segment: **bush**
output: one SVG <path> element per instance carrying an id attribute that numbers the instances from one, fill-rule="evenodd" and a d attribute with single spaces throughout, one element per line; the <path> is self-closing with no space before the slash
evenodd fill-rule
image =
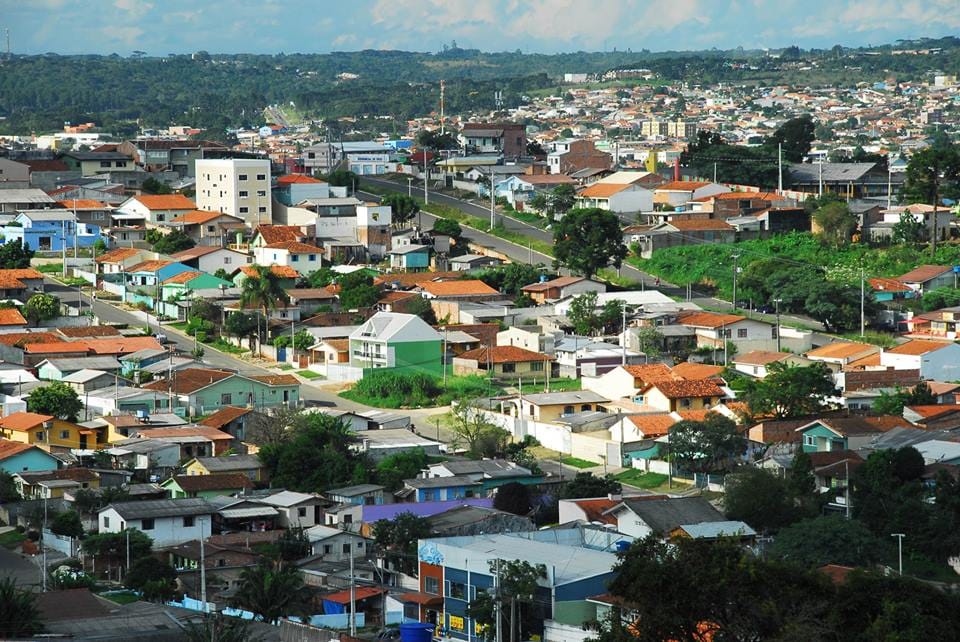
<path id="1" fill-rule="evenodd" d="M 414 407 L 432 407 L 448 405 L 454 399 L 482 397 L 500 393 L 500 389 L 494 386 L 485 378 L 476 375 L 466 376 L 451 376 L 447 378 L 447 384 L 445 388 L 440 378 L 424 373 L 415 373 L 380 371 L 375 371 L 368 374 L 356 384 L 354 388 L 341 394 L 344 398 L 379 407 L 391 408 Z"/>

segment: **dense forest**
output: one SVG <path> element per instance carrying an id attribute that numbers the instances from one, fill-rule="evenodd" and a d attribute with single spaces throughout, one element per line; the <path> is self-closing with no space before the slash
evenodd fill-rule
<path id="1" fill-rule="evenodd" d="M 38 133 L 59 129 L 64 121 L 97 123 L 102 130 L 128 136 L 140 126 L 156 127 L 183 122 L 215 132 L 230 127 L 262 124 L 261 110 L 269 104 L 294 102 L 299 111 L 320 119 L 347 116 L 389 116 L 401 120 L 435 111 L 438 101 L 438 79 L 446 79 L 448 113 L 492 109 L 494 90 L 502 91 L 506 108 L 517 106 L 528 92 L 555 88 L 563 72 L 600 73 L 613 69 L 644 67 L 657 72 L 665 82 L 713 83 L 720 81 L 738 83 L 847 84 L 865 80 L 881 80 L 892 75 L 902 79 L 924 79 L 933 68 L 955 74 L 960 68 L 960 40 L 952 37 L 862 49 L 802 50 L 794 46 L 775 53 L 742 50 L 689 52 L 616 51 L 599 53 L 525 54 L 520 51 L 492 53 L 449 47 L 438 53 L 387 51 L 336 52 L 328 54 L 212 55 L 202 52 L 191 55 L 150 56 L 140 52 L 128 58 L 117 55 L 104 56 L 16 55 L 0 64 L 0 133 Z M 939 48 L 937 53 L 921 55 L 892 55 L 893 48 Z M 340 73 L 357 74 L 356 79 L 338 80 Z"/>

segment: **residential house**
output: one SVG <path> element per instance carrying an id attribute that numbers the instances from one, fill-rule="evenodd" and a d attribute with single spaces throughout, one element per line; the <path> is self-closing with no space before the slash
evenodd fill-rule
<path id="1" fill-rule="evenodd" d="M 416 315 L 386 312 L 378 312 L 350 334 L 350 368 L 362 370 L 378 368 L 389 368 L 402 372 L 424 372 L 439 376 L 441 372 L 441 335 Z M 328 376 L 334 376 L 328 363 Z"/>
<path id="2" fill-rule="evenodd" d="M 459 499 L 481 496 L 482 483 L 473 480 L 469 475 L 456 475 L 447 477 L 416 478 L 404 480 L 404 487 L 395 493 L 398 501 L 421 502 L 448 501 Z"/>
<path id="3" fill-rule="evenodd" d="M 709 410 L 722 401 L 726 396 L 724 390 L 712 380 L 676 381 L 664 381 L 652 382 L 634 398 L 635 402 L 659 411 L 665 412 L 701 410 Z"/>
<path id="4" fill-rule="evenodd" d="M 874 438 L 897 427 L 909 427 L 910 423 L 901 417 L 882 416 L 878 417 L 850 416 L 846 417 L 824 417 L 795 428 L 796 433 L 802 436 L 802 449 L 809 453 L 836 451 L 857 450 L 869 443 Z"/>
<path id="5" fill-rule="evenodd" d="M 657 186 L 654 190 L 653 202 L 662 209 L 681 209 L 691 201 L 731 191 L 729 187 L 715 183 L 700 181 L 674 181 Z"/>
<path id="6" fill-rule="evenodd" d="M 300 275 L 297 270 L 289 266 L 271 265 L 269 269 L 271 273 L 278 277 L 278 282 L 282 288 L 286 289 L 293 288 Z M 243 282 L 246 278 L 257 277 L 257 265 L 245 265 L 234 270 L 231 274 L 235 287 L 242 287 Z"/>
<path id="7" fill-rule="evenodd" d="M 914 298 L 916 291 L 912 288 L 898 279 L 877 277 L 868 279 L 868 285 L 870 286 L 874 300 L 881 303 L 885 303 L 904 300 L 905 299 Z"/>
<path id="8" fill-rule="evenodd" d="M 502 264 L 502 260 L 496 257 L 479 254 L 467 254 L 454 257 L 449 260 L 450 266 L 453 271 L 465 272 L 490 267 L 496 267 Z"/>
<path id="9" fill-rule="evenodd" d="M 68 151 L 61 154 L 61 160 L 73 171 L 79 171 L 82 176 L 93 176 L 98 174 L 120 172 L 131 172 L 136 171 L 136 166 L 131 157 L 124 153 L 116 151 L 105 152 L 87 151 Z"/>
<path id="10" fill-rule="evenodd" d="M 120 363 L 115 356 L 97 356 L 55 359 L 45 359 L 36 365 L 38 377 L 42 380 L 53 381 L 63 381 L 68 375 L 85 370 L 95 370 L 110 373 L 118 372 L 122 369 Z"/>
<path id="11" fill-rule="evenodd" d="M 182 232 L 191 239 L 199 246 L 215 246 L 224 247 L 229 236 L 245 231 L 245 222 L 240 218 L 216 211 L 195 210 L 180 214 L 166 223 L 168 227 Z"/>
<path id="12" fill-rule="evenodd" d="M 218 473 L 206 475 L 174 475 L 159 485 L 169 493 L 170 499 L 191 498 L 207 498 L 237 494 L 254 487 L 248 476 L 241 473 Z"/>
<path id="13" fill-rule="evenodd" d="M 310 543 L 312 554 L 321 560 L 329 562 L 339 562 L 353 558 L 365 558 L 367 554 L 367 547 L 368 541 L 360 535 L 352 532 L 329 526 L 318 524 L 307 528 L 304 534 Z M 364 587 L 356 589 L 357 592 L 362 591 Z M 347 593 L 349 601 L 349 591 Z M 325 596 L 326 600 L 330 596 Z"/>
<path id="14" fill-rule="evenodd" d="M 462 279 L 464 280 L 440 281 L 430 281 L 422 283 L 415 288 L 424 298 L 476 302 L 500 300 L 504 297 L 500 292 L 478 279 Z"/>
<path id="15" fill-rule="evenodd" d="M 597 169 L 606 170 L 610 168 L 613 162 L 612 157 L 609 153 L 598 150 L 593 140 L 568 140 L 553 143 L 553 150 L 547 155 L 547 164 L 551 174 L 568 174 L 587 169 Z"/>
<path id="16" fill-rule="evenodd" d="M 851 363 L 867 358 L 880 352 L 880 348 L 872 345 L 854 342 L 834 341 L 818 348 L 807 351 L 805 355 L 808 360 L 825 363 L 834 371 L 842 370 Z"/>
<path id="17" fill-rule="evenodd" d="M 487 491 L 506 484 L 515 482 L 528 484 L 537 482 L 542 477 L 533 474 L 531 470 L 513 462 L 501 459 L 484 459 L 482 460 L 470 460 L 448 461 L 431 464 L 420 474 L 425 478 L 466 476 L 482 484 L 482 491 Z"/>
<path id="18" fill-rule="evenodd" d="M 470 122 L 462 124 L 460 140 L 467 154 L 500 154 L 506 159 L 515 159 L 527 156 L 526 145 L 526 129 L 524 125 L 511 123 L 481 123 Z"/>
<path id="19" fill-rule="evenodd" d="M 583 388 L 607 395 L 611 399 L 627 399 L 636 400 L 641 391 L 653 383 L 660 381 L 670 381 L 678 379 L 664 363 L 653 363 L 640 365 L 628 365 L 617 367 L 599 376 L 593 377 L 586 377 L 582 379 Z M 636 402 L 642 404 L 642 398 Z"/>
<path id="20" fill-rule="evenodd" d="M 669 247 L 707 243 L 733 243 L 736 239 L 736 229 L 726 221 L 714 219 L 694 219 L 684 220 L 673 218 L 669 221 L 658 223 L 633 236 L 637 237 L 636 243 L 640 249 L 640 257 L 650 259 L 655 251 Z"/>
<path id="21" fill-rule="evenodd" d="M 513 325 L 500 332 L 496 332 L 494 342 L 481 342 L 482 345 L 496 345 L 520 347 L 526 350 L 552 355 L 554 351 L 555 337 L 552 333 L 544 332 L 542 328 L 536 325 L 526 326 Z M 496 328 L 500 327 L 496 325 L 489 324 Z"/>
<path id="22" fill-rule="evenodd" d="M 513 346 L 501 346 L 486 346 L 465 352 L 453 358 L 452 362 L 454 374 L 470 375 L 475 374 L 500 378 L 531 377 L 543 379 L 551 376 L 554 358 L 548 355 Z"/>
<path id="23" fill-rule="evenodd" d="M 373 484 L 362 484 L 358 485 L 327 490 L 324 494 L 331 501 L 337 504 L 346 504 L 364 506 L 380 505 L 386 503 L 384 490 L 384 486 Z"/>
<path id="24" fill-rule="evenodd" d="M 28 189 L 31 187 L 30 180 L 30 166 L 24 163 L 11 160 L 7 158 L 0 158 L 0 189 Z"/>
<path id="25" fill-rule="evenodd" d="M 301 174 L 290 174 L 278 177 L 273 190 L 274 198 L 280 203 L 289 207 L 297 205 L 308 199 L 326 199 L 330 197 L 331 191 L 329 184 L 314 177 Z"/>
<path id="26" fill-rule="evenodd" d="M 21 472 L 31 472 L 55 470 L 63 466 L 61 461 L 36 445 L 5 439 L 1 439 L 0 444 L 0 470 L 9 474 Z"/>
<path id="27" fill-rule="evenodd" d="M 232 288 L 232 282 L 217 277 L 205 272 L 191 270 L 178 273 L 161 281 L 160 285 L 161 311 L 168 316 L 180 320 L 187 320 L 193 300 L 197 298 L 204 298 L 202 292 L 220 291 L 222 295 L 228 288 Z"/>
<path id="28" fill-rule="evenodd" d="M 198 209 L 196 203 L 182 194 L 154 195 L 141 194 L 130 198 L 123 202 L 115 211 L 119 214 L 135 215 L 154 227 L 165 225 L 176 218 Z"/>
<path id="29" fill-rule="evenodd" d="M 43 274 L 32 268 L 0 269 L 0 298 L 7 299 L 15 299 L 25 302 L 35 293 L 44 291 Z"/>
<path id="30" fill-rule="evenodd" d="M 100 445 L 106 443 L 105 431 L 101 429 L 83 427 L 75 423 L 48 415 L 26 412 L 16 412 L 0 419 L 0 436 L 9 440 L 37 446 L 50 452 L 64 452 L 74 449 L 95 449 Z"/>
<path id="31" fill-rule="evenodd" d="M 630 364 L 640 363 L 643 359 L 642 354 L 621 346 L 591 339 L 586 337 L 567 336 L 555 339 L 554 352 L 558 369 L 559 377 L 578 378 L 582 376 L 599 376 L 625 363 Z"/>
<path id="32" fill-rule="evenodd" d="M 323 524 L 323 509 L 327 502 L 317 495 L 291 491 L 281 491 L 268 496 L 259 498 L 259 502 L 275 507 L 279 514 L 279 525 L 284 528 L 308 528 Z"/>
<path id="33" fill-rule="evenodd" d="M 935 341 L 914 339 L 894 347 L 882 350 L 880 354 L 880 366 L 901 370 L 919 370 L 921 378 L 939 381 L 954 381 L 960 379 L 960 345 L 953 342 Z"/>
<path id="34" fill-rule="evenodd" d="M 21 210 L 30 209 L 52 208 L 56 203 L 55 199 L 42 190 L 34 188 L 21 189 L 11 188 L 0 189 L 0 213 L 15 214 Z"/>
<path id="35" fill-rule="evenodd" d="M 180 460 L 187 460 L 195 457 L 224 455 L 228 453 L 232 440 L 230 435 L 209 427 L 188 425 L 168 427 L 145 428 L 134 426 L 127 429 L 128 434 L 138 439 L 153 439 L 176 444 L 180 446 Z"/>
<path id="36" fill-rule="evenodd" d="M 710 504 L 706 498 L 698 496 L 686 497 L 667 497 L 655 495 L 625 498 L 618 504 L 604 513 L 615 518 L 617 531 L 640 539 L 651 534 L 661 538 L 666 538 L 681 525 L 688 525 L 726 522 L 724 515 Z"/>
<path id="37" fill-rule="evenodd" d="M 524 286 L 521 291 L 529 296 L 538 305 L 589 292 L 606 292 L 606 284 L 600 283 L 584 277 L 572 276 L 560 277 L 550 280 L 546 280 Z"/>
<path id="38" fill-rule="evenodd" d="M 95 490 L 99 488 L 101 481 L 99 475 L 91 469 L 75 467 L 34 471 L 21 471 L 13 473 L 13 480 L 18 493 L 24 500 L 57 499 L 62 498 L 67 493 L 82 490 Z"/>
<path id="39" fill-rule="evenodd" d="M 775 347 L 777 329 L 775 325 L 747 318 L 740 315 L 700 311 L 680 313 L 677 319 L 678 324 L 694 329 L 697 337 L 697 346 L 723 350 L 726 342 L 730 341 L 739 346 L 746 345 L 761 347 L 772 342 Z"/>
<path id="40" fill-rule="evenodd" d="M 250 241 L 250 248 L 254 250 L 269 244 L 294 241 L 299 242 L 306 242 L 312 240 L 303 227 L 294 225 L 262 224 L 258 224 Z"/>
<path id="41" fill-rule="evenodd" d="M 246 447 L 243 442 L 248 438 L 248 432 L 256 421 L 267 418 L 264 414 L 247 407 L 227 406 L 198 422 L 200 425 L 215 429 L 228 434 L 235 439 L 231 447 L 234 451 L 244 453 Z"/>
<path id="42" fill-rule="evenodd" d="M 548 423 L 574 414 L 592 412 L 604 412 L 604 406 L 611 400 L 597 392 L 586 391 L 577 391 L 537 393 L 524 395 L 517 401 L 511 401 L 512 413 L 517 416 Z M 518 403 L 520 407 L 518 414 L 517 409 Z"/>
<path id="43" fill-rule="evenodd" d="M 576 196 L 576 206 L 583 208 L 598 208 L 621 214 L 647 212 L 653 210 L 654 193 L 640 184 L 622 184 L 597 182 L 581 190 Z"/>
<path id="44" fill-rule="evenodd" d="M 308 274 L 319 269 L 323 266 L 322 256 L 325 250 L 314 245 L 295 241 L 286 241 L 277 243 L 273 243 L 258 247 L 254 249 L 255 263 L 262 265 L 271 265 L 288 266 L 303 274 Z"/>
<path id="45" fill-rule="evenodd" d="M 300 382 L 291 375 L 244 376 L 237 373 L 201 367 L 189 367 L 172 373 L 171 382 L 164 379 L 153 381 L 143 386 L 144 389 L 167 393 L 175 396 L 183 406 L 187 407 L 192 415 L 210 414 L 228 405 L 243 404 L 264 408 L 280 405 L 298 405 L 300 398 Z"/>
<path id="46" fill-rule="evenodd" d="M 390 257 L 390 265 L 392 270 L 413 271 L 424 271 L 429 268 L 430 260 L 431 246 L 412 243 L 393 247 L 388 253 Z"/>
<path id="47" fill-rule="evenodd" d="M 110 448 L 100 451 L 109 455 L 115 463 L 115 467 L 132 470 L 153 479 L 163 479 L 176 470 L 182 460 L 180 444 L 159 439 L 130 438 L 117 440 L 112 442 Z M 160 493 L 166 498 L 167 491 L 160 488 Z"/>
<path id="48" fill-rule="evenodd" d="M 184 465 L 184 469 L 187 475 L 207 475 L 219 473 L 241 473 L 254 482 L 266 481 L 266 471 L 264 466 L 257 455 L 236 455 L 233 454 L 215 457 L 196 457 Z"/>
<path id="49" fill-rule="evenodd" d="M 517 515 L 488 507 L 471 505 L 460 505 L 427 517 L 431 532 L 437 536 L 448 537 L 488 534 L 526 532 L 532 531 L 537 528 L 529 517 Z"/>
<path id="50" fill-rule="evenodd" d="M 770 365 L 774 363 L 780 363 L 786 365 L 810 365 L 810 361 L 791 353 L 771 351 L 755 350 L 733 357 L 732 362 L 734 369 L 744 374 L 761 379 L 765 378 L 768 374 Z"/>
<path id="51" fill-rule="evenodd" d="M 27 328 L 28 323 L 19 310 L 15 308 L 0 309 L 0 331 L 22 330 Z"/>
<path id="52" fill-rule="evenodd" d="M 71 211 L 75 216 L 78 224 L 91 225 L 96 226 L 102 229 L 110 225 L 112 211 L 114 207 L 98 200 L 90 199 L 79 199 L 76 198 L 67 200 L 60 200 L 56 203 L 62 208 Z"/>
<path id="53" fill-rule="evenodd" d="M 200 271 L 211 275 L 222 269 L 228 274 L 233 272 L 239 267 L 253 262 L 253 258 L 245 253 L 228 248 L 222 247 L 197 245 L 198 246 L 174 254 L 170 257 L 178 262 Z"/>
<path id="54" fill-rule="evenodd" d="M 95 258 L 95 262 L 97 266 L 97 271 L 98 275 L 119 274 L 125 272 L 128 268 L 148 260 L 152 260 L 158 258 L 158 254 L 150 251 L 132 248 L 116 248 Z"/>
<path id="55" fill-rule="evenodd" d="M 207 500 L 200 498 L 119 502 L 112 503 L 98 512 L 98 529 L 100 533 L 120 533 L 127 529 L 136 529 L 151 537 L 155 547 L 162 548 L 179 544 L 196 539 L 205 539 L 211 535 L 215 509 Z"/>
<path id="56" fill-rule="evenodd" d="M 151 172 L 160 171 L 168 169 L 176 172 L 180 177 L 192 177 L 196 176 L 195 167 L 195 161 L 207 155 L 221 153 L 227 149 L 223 144 L 210 141 L 186 139 L 169 140 L 161 139 L 137 139 L 123 142 L 117 147 L 117 151 L 131 156 L 136 164 Z"/>
<path id="57" fill-rule="evenodd" d="M 61 209 L 49 209 L 45 210 L 21 210 L 14 220 L 20 227 L 8 226 L 4 228 L 5 242 L 22 244 L 36 251 L 59 251 L 73 247 L 90 247 L 101 238 L 100 227 L 91 223 L 78 223 L 73 211 Z"/>
<path id="58" fill-rule="evenodd" d="M 956 277 L 953 267 L 949 266 L 927 265 L 922 265 L 898 277 L 897 280 L 921 295 L 927 292 L 943 287 L 954 287 L 956 283 Z"/>
<path id="59" fill-rule="evenodd" d="M 820 163 L 791 163 L 787 171 L 792 189 L 802 192 L 816 194 L 823 192 L 830 192 L 839 195 L 847 200 L 868 197 L 887 196 L 889 181 L 895 181 L 895 185 L 902 181 L 902 172 L 890 173 L 876 162 L 854 163 L 824 162 Z"/>

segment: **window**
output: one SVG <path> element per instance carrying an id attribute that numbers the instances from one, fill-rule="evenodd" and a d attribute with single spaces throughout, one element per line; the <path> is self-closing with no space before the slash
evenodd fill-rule
<path id="1" fill-rule="evenodd" d="M 262 180 L 266 180 L 266 175 L 264 174 L 257 174 L 257 180 L 262 181 Z"/>
<path id="2" fill-rule="evenodd" d="M 309 256 L 308 254 L 308 259 L 310 262 L 314 262 L 316 259 L 316 255 L 314 254 L 310 254 Z"/>
<path id="3" fill-rule="evenodd" d="M 315 159 L 316 157 L 316 156 L 315 152 L 308 152 L 308 159 Z"/>
<path id="4" fill-rule="evenodd" d="M 504 363 L 501 367 L 502 372 L 507 373 L 514 373 L 516 369 L 516 365 L 513 363 Z"/>
<path id="5" fill-rule="evenodd" d="M 243 206 L 245 207 L 240 207 L 239 210 L 240 213 L 247 213 L 248 211 L 248 207 L 247 207 Z"/>
<path id="6" fill-rule="evenodd" d="M 216 566 L 221 567 L 225 566 L 226 564 L 226 560 L 222 558 L 216 560 Z"/>
<path id="7" fill-rule="evenodd" d="M 226 265 L 230 265 L 232 261 L 232 257 L 231 257 L 228 256 L 223 258 L 223 264 Z"/>
<path id="8" fill-rule="evenodd" d="M 109 168 L 112 166 L 111 165 L 110 161 L 100 161 L 100 167 L 103 168 Z"/>
<path id="9" fill-rule="evenodd" d="M 165 214 L 161 213 L 157 213 L 156 218 L 158 222 L 162 222 L 165 221 Z"/>
<path id="10" fill-rule="evenodd" d="M 777 336 L 777 326 L 773 326 L 772 328 L 771 326 L 771 338 L 776 340 Z"/>
<path id="11" fill-rule="evenodd" d="M 36 436 L 37 441 L 44 441 L 45 439 L 45 432 L 43 431 L 37 431 Z"/>
<path id="12" fill-rule="evenodd" d="M 291 261 L 294 262 L 299 262 L 299 255 L 293 254 L 295 255 L 291 255 Z"/>
<path id="13" fill-rule="evenodd" d="M 153 530 L 155 525 L 153 518 L 146 518 L 141 520 L 141 530 Z"/>
<path id="14" fill-rule="evenodd" d="M 741 328 L 737 330 L 737 337 L 743 339 L 747 338 L 747 336 L 748 330 L 745 328 Z"/>
<path id="15" fill-rule="evenodd" d="M 194 526 L 195 522 L 195 516 L 185 516 L 183 519 L 183 528 L 190 528 Z"/>
<path id="16" fill-rule="evenodd" d="M 531 371 L 538 372 L 542 372 L 544 369 L 544 362 L 540 361 L 536 361 L 531 363 L 531 368 L 530 366 Z"/>
<path id="17" fill-rule="evenodd" d="M 223 393 L 221 396 L 221 404 L 226 405 L 231 405 L 232 403 L 232 394 L 230 393 Z"/>
<path id="18" fill-rule="evenodd" d="M 248 179 L 248 175 L 246 174 L 239 174 L 238 176 L 238 180 L 241 181 L 245 181 Z"/>
<path id="19" fill-rule="evenodd" d="M 576 411 L 575 410 L 574 406 L 570 405 L 568 405 L 564 407 L 562 415 L 568 415 L 572 414 Z"/>
<path id="20" fill-rule="evenodd" d="M 727 328 L 722 330 L 722 334 L 723 338 L 731 338 L 732 336 L 732 329 Z"/>
<path id="21" fill-rule="evenodd" d="M 61 430 L 60 433 L 60 439 L 69 439 L 70 435 L 69 430 Z"/>
<path id="22" fill-rule="evenodd" d="M 439 594 L 439 582 L 438 578 L 425 576 L 424 579 L 424 592 L 434 594 Z"/>
<path id="23" fill-rule="evenodd" d="M 458 599 L 465 599 L 466 595 L 466 586 L 463 582 L 445 581 L 446 589 L 446 596 Z"/>
<path id="24" fill-rule="evenodd" d="M 306 507 L 299 507 L 298 510 L 298 517 L 306 517 Z"/>
<path id="25" fill-rule="evenodd" d="M 803 444 L 806 446 L 816 446 L 817 442 L 816 437 L 811 435 L 804 435 L 803 440 Z"/>
<path id="26" fill-rule="evenodd" d="M 249 194 L 248 191 L 239 191 L 239 197 L 244 198 L 248 197 Z"/>
<path id="27" fill-rule="evenodd" d="M 126 161 L 116 161 L 115 163 L 115 167 L 122 168 L 122 167 L 126 167 Z"/>
<path id="28" fill-rule="evenodd" d="M 266 197 L 267 195 L 266 190 L 257 190 L 257 196 L 260 197 Z"/>
<path id="29" fill-rule="evenodd" d="M 110 520 L 109 516 L 104 516 L 103 520 L 104 528 L 109 528 L 110 526 Z"/>
<path id="30" fill-rule="evenodd" d="M 260 206 L 257 210 L 261 213 L 265 213 L 266 211 L 266 206 Z"/>
<path id="31" fill-rule="evenodd" d="M 680 402 L 680 406 L 684 408 L 689 408 L 691 405 L 691 400 L 689 399 L 681 399 Z"/>
<path id="32" fill-rule="evenodd" d="M 587 412 L 591 410 L 591 406 L 588 404 L 583 404 L 581 407 L 581 411 L 583 412 Z"/>
<path id="33" fill-rule="evenodd" d="M 345 514 L 343 520 L 345 524 L 352 524 L 352 515 L 350 514 Z"/>
<path id="34" fill-rule="evenodd" d="M 326 554 L 331 554 L 332 552 L 332 545 L 323 545 L 323 553 Z"/>
<path id="35" fill-rule="evenodd" d="M 350 543 L 344 543 L 342 546 L 342 552 L 346 554 L 348 554 L 351 552 L 351 548 Z"/>
<path id="36" fill-rule="evenodd" d="M 364 542 L 362 541 L 358 542 L 357 541 L 356 547 L 358 550 L 362 550 L 364 547 Z"/>
<path id="37" fill-rule="evenodd" d="M 210 225 L 208 226 L 207 227 L 207 232 L 212 233 L 215 231 L 215 226 L 211 225 Z"/>

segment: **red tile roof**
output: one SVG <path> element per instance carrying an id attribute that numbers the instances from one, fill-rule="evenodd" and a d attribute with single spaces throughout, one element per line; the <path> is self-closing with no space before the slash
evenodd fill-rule
<path id="1" fill-rule="evenodd" d="M 42 343 L 63 342 L 63 338 L 57 334 L 50 332 L 22 332 L 18 333 L 4 333 L 0 334 L 0 344 L 11 346 L 22 347 L 28 344 Z"/>
<path id="2" fill-rule="evenodd" d="M 91 199 L 71 199 L 58 201 L 57 204 L 67 209 L 88 210 L 102 210 L 111 209 L 113 208 L 100 201 Z"/>
<path id="3" fill-rule="evenodd" d="M 0 419 L 0 428 L 22 432 L 25 432 L 41 425 L 45 422 L 54 420 L 53 416 L 21 411 L 9 415 Z"/>
<path id="4" fill-rule="evenodd" d="M 603 514 L 621 502 L 621 500 L 612 500 L 608 498 L 598 498 L 596 499 L 584 499 L 570 500 L 582 510 L 588 522 L 599 522 L 609 524 L 616 524 L 618 520 L 612 515 Z"/>
<path id="5" fill-rule="evenodd" d="M 913 290 L 898 279 L 878 277 L 868 279 L 868 282 L 871 288 L 876 291 L 887 292 L 908 292 Z"/>
<path id="6" fill-rule="evenodd" d="M 221 370 L 197 367 L 182 369 L 173 373 L 172 391 L 178 394 L 191 394 L 212 384 L 234 376 L 234 373 Z M 151 382 L 143 386 L 145 389 L 161 391 L 166 391 L 168 387 L 167 381 L 164 379 Z"/>
<path id="7" fill-rule="evenodd" d="M 667 224 L 672 226 L 681 231 L 731 231 L 735 228 L 725 221 L 716 219 L 690 219 L 688 220 L 670 220 Z"/>
<path id="8" fill-rule="evenodd" d="M 30 343 L 23 346 L 24 352 L 31 354 L 72 353 L 83 354 L 87 354 L 89 351 L 88 347 L 82 342 L 66 342 L 62 340 L 50 343 Z"/>
<path id="9" fill-rule="evenodd" d="M 292 254 L 309 254 L 324 253 L 324 249 L 318 247 L 310 244 L 297 241 L 282 241 L 275 243 L 271 243 L 265 246 L 268 249 L 276 249 L 285 250 Z"/>
<path id="10" fill-rule="evenodd" d="M 491 287 L 481 280 L 475 279 L 469 279 L 467 280 L 441 281 L 432 281 L 420 284 L 420 289 L 437 297 L 458 296 L 495 295 L 499 294 L 499 291 Z"/>
<path id="11" fill-rule="evenodd" d="M 252 412 L 252 408 L 228 406 L 223 408 L 210 416 L 200 421 L 199 424 L 219 429 L 240 417 Z"/>
<path id="12" fill-rule="evenodd" d="M 666 183 L 655 188 L 655 191 L 693 191 L 711 184 L 709 182 L 697 181 L 671 181 L 673 182 Z"/>
<path id="13" fill-rule="evenodd" d="M 0 439 L 0 461 L 6 460 L 19 454 L 36 447 L 35 445 L 18 442 L 4 439 Z"/>
<path id="14" fill-rule="evenodd" d="M 897 278 L 903 283 L 923 283 L 943 274 L 953 271 L 951 266 L 925 265 L 921 265 Z"/>
<path id="15" fill-rule="evenodd" d="M 141 195 L 134 198 L 150 210 L 197 210 L 196 203 L 182 194 L 170 194 L 168 195 Z"/>
<path id="16" fill-rule="evenodd" d="M 722 366 L 689 362 L 682 362 L 672 367 L 671 371 L 675 379 L 679 379 L 691 381 L 711 379 L 719 379 L 724 369 Z"/>
<path id="17" fill-rule="evenodd" d="M 193 210 L 177 216 L 169 221 L 169 223 L 200 224 L 228 215 L 219 211 L 215 211 Z"/>
<path id="18" fill-rule="evenodd" d="M 17 309 L 13 308 L 7 309 L 0 309 L 0 326 L 26 325 L 27 321 Z"/>
<path id="19" fill-rule="evenodd" d="M 669 399 L 693 398 L 716 397 L 722 397 L 724 394 L 721 388 L 711 380 L 694 380 L 692 381 L 684 380 L 682 381 L 662 381 L 651 384 L 648 388 L 656 388 Z"/>
<path id="20" fill-rule="evenodd" d="M 271 386 L 278 386 L 299 385 L 299 381 L 293 375 L 287 374 L 277 374 L 275 375 L 265 375 L 249 376 L 248 378 L 265 384 Z"/>
<path id="21" fill-rule="evenodd" d="M 153 337 L 145 336 L 137 337 L 116 337 L 100 339 L 85 339 L 76 343 L 83 343 L 93 354 L 100 355 L 119 355 L 128 354 L 146 349 L 157 350 L 162 350 L 163 346 Z"/>
<path id="22" fill-rule="evenodd" d="M 553 357 L 540 353 L 513 346 L 494 346 L 490 347 L 482 347 L 459 354 L 459 359 L 474 360 L 481 364 L 490 363 L 495 364 L 544 361 L 552 361 Z"/>
<path id="23" fill-rule="evenodd" d="M 271 265 L 270 268 L 271 272 L 280 278 L 298 278 L 300 275 L 295 269 L 289 266 Z M 239 268 L 239 271 L 248 277 L 257 277 L 258 273 L 254 265 L 246 265 Z"/>
<path id="24" fill-rule="evenodd" d="M 393 273 L 381 275 L 374 278 L 374 285 L 392 285 L 396 283 L 399 288 L 404 289 L 408 289 L 421 284 L 432 281 L 449 280 L 456 280 L 462 278 L 463 272 L 414 272 L 412 273 Z"/>
<path id="25" fill-rule="evenodd" d="M 255 230 L 254 237 L 258 234 L 262 237 L 264 242 L 268 244 L 286 241 L 298 241 L 306 237 L 301 228 L 295 226 L 279 225 L 261 224 Z"/>
<path id="26" fill-rule="evenodd" d="M 636 379 L 641 380 L 641 387 L 657 381 L 673 380 L 674 376 L 669 367 L 661 363 L 654 364 L 636 365 L 620 366 L 627 372 Z"/>
<path id="27" fill-rule="evenodd" d="M 129 273 L 140 272 L 154 272 L 172 263 L 170 260 L 155 259 L 157 260 L 147 260 L 130 267 L 125 270 Z"/>
<path id="28" fill-rule="evenodd" d="M 225 441 L 234 439 L 227 433 L 207 426 L 190 426 L 186 427 L 175 427 L 155 428 L 136 430 L 136 434 L 143 438 L 156 439 L 175 439 L 179 437 L 202 437 L 214 441 Z"/>
<path id="29" fill-rule="evenodd" d="M 670 415 L 659 415 L 645 414 L 643 415 L 632 415 L 628 417 L 629 421 L 646 437 L 662 436 L 668 434 L 669 428 L 673 426 L 678 421 Z"/>
<path id="30" fill-rule="evenodd" d="M 97 263 L 118 263 L 137 255 L 142 251 L 132 248 L 117 248 L 95 258 Z"/>
<path id="31" fill-rule="evenodd" d="M 952 342 L 946 341 L 935 341 L 914 339 L 884 351 L 889 354 L 910 355 L 917 356 L 922 355 L 942 349 L 952 344 Z"/>
<path id="32" fill-rule="evenodd" d="M 686 326 L 710 328 L 717 328 L 744 320 L 745 317 L 738 315 L 717 313 L 700 311 L 681 314 L 678 318 L 678 323 Z"/>
<path id="33" fill-rule="evenodd" d="M 279 177 L 276 182 L 280 185 L 295 184 L 319 184 L 324 182 L 309 176 L 298 174 L 292 174 Z"/>

